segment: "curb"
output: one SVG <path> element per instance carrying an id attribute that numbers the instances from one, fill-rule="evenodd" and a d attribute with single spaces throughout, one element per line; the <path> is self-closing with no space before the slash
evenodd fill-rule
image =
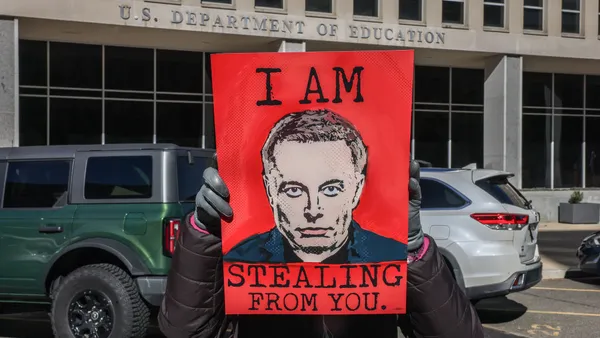
<path id="1" fill-rule="evenodd" d="M 598 276 L 586 273 L 578 269 L 569 268 L 565 269 L 542 269 L 542 280 L 570 279 L 596 278 L 598 278 Z"/>

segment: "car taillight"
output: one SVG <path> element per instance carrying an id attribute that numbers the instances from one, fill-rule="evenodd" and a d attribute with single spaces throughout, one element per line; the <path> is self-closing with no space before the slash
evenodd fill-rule
<path id="1" fill-rule="evenodd" d="M 520 230 L 529 224 L 529 216 L 520 214 L 496 213 L 477 213 L 471 215 L 472 218 L 494 230 Z"/>
<path id="2" fill-rule="evenodd" d="M 178 219 L 164 219 L 164 228 L 163 241 L 164 239 L 163 248 L 164 254 L 170 257 L 173 255 L 176 245 L 179 234 L 179 228 L 181 221 Z"/>

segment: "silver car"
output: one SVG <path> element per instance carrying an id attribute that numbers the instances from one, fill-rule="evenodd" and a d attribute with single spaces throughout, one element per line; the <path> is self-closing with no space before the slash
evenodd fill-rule
<path id="1" fill-rule="evenodd" d="M 472 300 L 500 296 L 527 289 L 538 283 L 542 277 L 542 264 L 537 244 L 539 213 L 534 210 L 531 204 L 508 180 L 513 174 L 497 170 L 464 168 L 460 169 L 430 168 L 425 167 L 421 169 L 422 207 L 422 222 L 424 232 L 434 238 L 453 273 L 454 277 Z"/>

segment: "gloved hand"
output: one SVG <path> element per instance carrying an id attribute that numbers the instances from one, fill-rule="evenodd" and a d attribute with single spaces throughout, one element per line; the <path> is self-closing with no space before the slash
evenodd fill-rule
<path id="1" fill-rule="evenodd" d="M 229 222 L 233 216 L 233 211 L 229 203 L 229 190 L 216 169 L 210 167 L 205 169 L 203 175 L 204 183 L 195 198 L 196 208 L 194 215 L 194 219 L 197 226 L 213 235 L 221 237 L 221 218 Z"/>
<path id="2" fill-rule="evenodd" d="M 423 239 L 424 237 L 420 220 L 421 198 L 421 191 L 419 182 L 420 178 L 420 166 L 418 162 L 412 159 L 409 166 L 410 173 L 409 178 L 409 199 L 408 222 L 408 250 L 409 252 L 418 250 L 423 243 Z"/>

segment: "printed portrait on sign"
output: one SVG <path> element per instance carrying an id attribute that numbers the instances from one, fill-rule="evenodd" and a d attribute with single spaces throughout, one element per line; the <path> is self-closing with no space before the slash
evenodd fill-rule
<path id="1" fill-rule="evenodd" d="M 408 220 L 408 180 L 412 99 L 413 55 L 411 51 L 215 54 L 211 56 L 214 103 L 214 119 L 219 173 L 229 188 L 233 217 L 222 223 L 223 270 L 225 294 L 225 312 L 229 314 L 398 314 L 406 311 L 406 271 Z"/>
<path id="2" fill-rule="evenodd" d="M 387 238 L 362 228 L 352 216 L 360 201 L 367 174 L 368 158 L 368 149 L 360 133 L 348 120 L 329 109 L 316 109 L 292 113 L 284 116 L 272 128 L 260 152 L 263 169 L 263 179 L 266 195 L 273 213 L 275 227 L 270 231 L 252 236 L 237 245 L 225 255 L 225 261 L 282 263 L 301 262 L 313 262 L 337 264 L 393 261 L 405 259 L 406 245 L 393 239 Z"/>

